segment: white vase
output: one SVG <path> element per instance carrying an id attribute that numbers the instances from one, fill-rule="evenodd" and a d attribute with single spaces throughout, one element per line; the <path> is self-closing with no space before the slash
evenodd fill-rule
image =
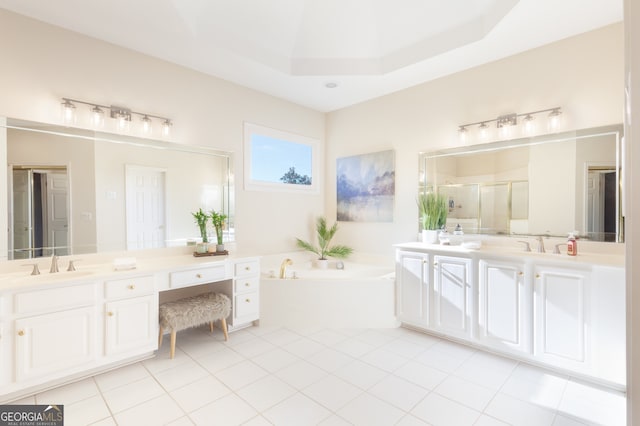
<path id="1" fill-rule="evenodd" d="M 425 243 L 432 244 L 436 244 L 438 241 L 438 230 L 422 230 L 422 242 Z"/>
<path id="2" fill-rule="evenodd" d="M 328 267 L 328 263 L 329 263 L 328 259 L 317 259 L 316 262 L 316 267 L 319 269 L 327 269 Z"/>

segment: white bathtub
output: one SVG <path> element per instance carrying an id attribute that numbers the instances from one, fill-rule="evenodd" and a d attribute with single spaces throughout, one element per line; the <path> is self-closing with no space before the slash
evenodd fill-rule
<path id="1" fill-rule="evenodd" d="M 360 256 L 351 260 L 344 260 L 344 270 L 336 269 L 336 260 L 331 260 L 327 270 L 315 268 L 308 254 L 295 252 L 263 257 L 261 261 L 260 312 L 260 324 L 267 326 L 351 328 L 384 328 L 397 327 L 399 323 L 395 314 L 395 277 L 393 259 L 370 256 Z M 293 264 L 287 267 L 287 279 L 278 279 L 281 262 L 287 258 L 293 259 Z"/>

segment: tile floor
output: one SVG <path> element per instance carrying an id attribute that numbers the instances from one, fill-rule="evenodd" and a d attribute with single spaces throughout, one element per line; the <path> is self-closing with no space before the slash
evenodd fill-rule
<path id="1" fill-rule="evenodd" d="M 254 327 L 232 333 L 229 342 L 224 342 L 221 333 L 209 334 L 205 327 L 179 333 L 175 360 L 168 359 L 168 341 L 154 358 L 26 398 L 23 403 L 64 403 L 66 426 L 81 425 L 240 425 L 423 425 L 504 425 L 563 426 L 589 424 L 625 425 L 625 398 L 623 394 L 582 383 L 574 379 L 407 329 L 338 330 L 334 329 L 302 330 Z"/>

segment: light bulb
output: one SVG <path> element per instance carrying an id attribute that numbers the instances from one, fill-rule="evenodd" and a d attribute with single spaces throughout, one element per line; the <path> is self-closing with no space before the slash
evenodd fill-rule
<path id="1" fill-rule="evenodd" d="M 64 124 L 71 125 L 75 124 L 76 120 L 75 105 L 68 100 L 69 99 L 64 99 L 64 101 L 61 105 L 61 110 L 62 120 Z"/>
<path id="2" fill-rule="evenodd" d="M 510 137 L 512 132 L 512 126 L 508 125 L 504 125 L 499 128 L 499 134 L 502 139 L 506 139 Z"/>
<path id="3" fill-rule="evenodd" d="M 549 114 L 548 129 L 551 131 L 555 131 L 559 129 L 560 125 L 561 117 L 561 113 L 559 109 L 555 109 Z"/>
<path id="4" fill-rule="evenodd" d="M 488 140 L 489 136 L 489 126 L 487 126 L 487 124 L 483 122 L 483 123 L 480 124 L 479 129 L 479 137 L 481 141 L 485 141 Z"/>
<path id="5" fill-rule="evenodd" d="M 146 115 L 142 117 L 142 131 L 143 135 L 148 136 L 152 134 L 152 122 L 150 118 Z"/>
<path id="6" fill-rule="evenodd" d="M 466 128 L 467 127 L 461 126 L 458 131 L 459 135 L 459 139 L 461 143 L 465 143 L 467 138 L 467 134 L 468 132 Z"/>
<path id="7" fill-rule="evenodd" d="M 94 106 L 91 110 L 91 122 L 93 127 L 96 128 L 100 128 L 104 126 L 104 111 L 98 106 Z"/>
<path id="8" fill-rule="evenodd" d="M 523 120 L 523 134 L 526 135 L 531 135 L 535 133 L 536 127 L 534 119 L 534 117 L 529 114 L 527 114 Z"/>
<path id="9" fill-rule="evenodd" d="M 164 137 L 168 137 L 170 136 L 172 123 L 171 122 L 169 119 L 165 119 L 163 123 L 162 124 L 162 134 Z"/>
<path id="10" fill-rule="evenodd" d="M 123 132 L 128 132 L 130 128 L 130 121 L 128 116 L 124 114 L 119 114 L 117 118 L 117 127 L 118 131 Z"/>

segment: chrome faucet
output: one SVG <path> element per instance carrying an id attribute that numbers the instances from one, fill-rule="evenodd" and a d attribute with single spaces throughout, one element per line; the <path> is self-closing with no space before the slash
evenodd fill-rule
<path id="1" fill-rule="evenodd" d="M 545 253 L 545 249 L 544 244 L 543 237 L 544 236 L 540 235 L 536 237 L 538 245 L 537 248 L 537 252 L 540 253 Z"/>
<path id="2" fill-rule="evenodd" d="M 51 259 L 52 259 L 51 264 L 50 271 L 48 272 L 53 273 L 59 272 L 58 261 L 58 257 L 57 255 L 53 255 Z"/>
<path id="3" fill-rule="evenodd" d="M 293 263 L 293 261 L 289 258 L 285 258 L 281 264 L 279 278 L 282 279 L 286 278 L 286 269 L 288 265 L 292 265 Z"/>

